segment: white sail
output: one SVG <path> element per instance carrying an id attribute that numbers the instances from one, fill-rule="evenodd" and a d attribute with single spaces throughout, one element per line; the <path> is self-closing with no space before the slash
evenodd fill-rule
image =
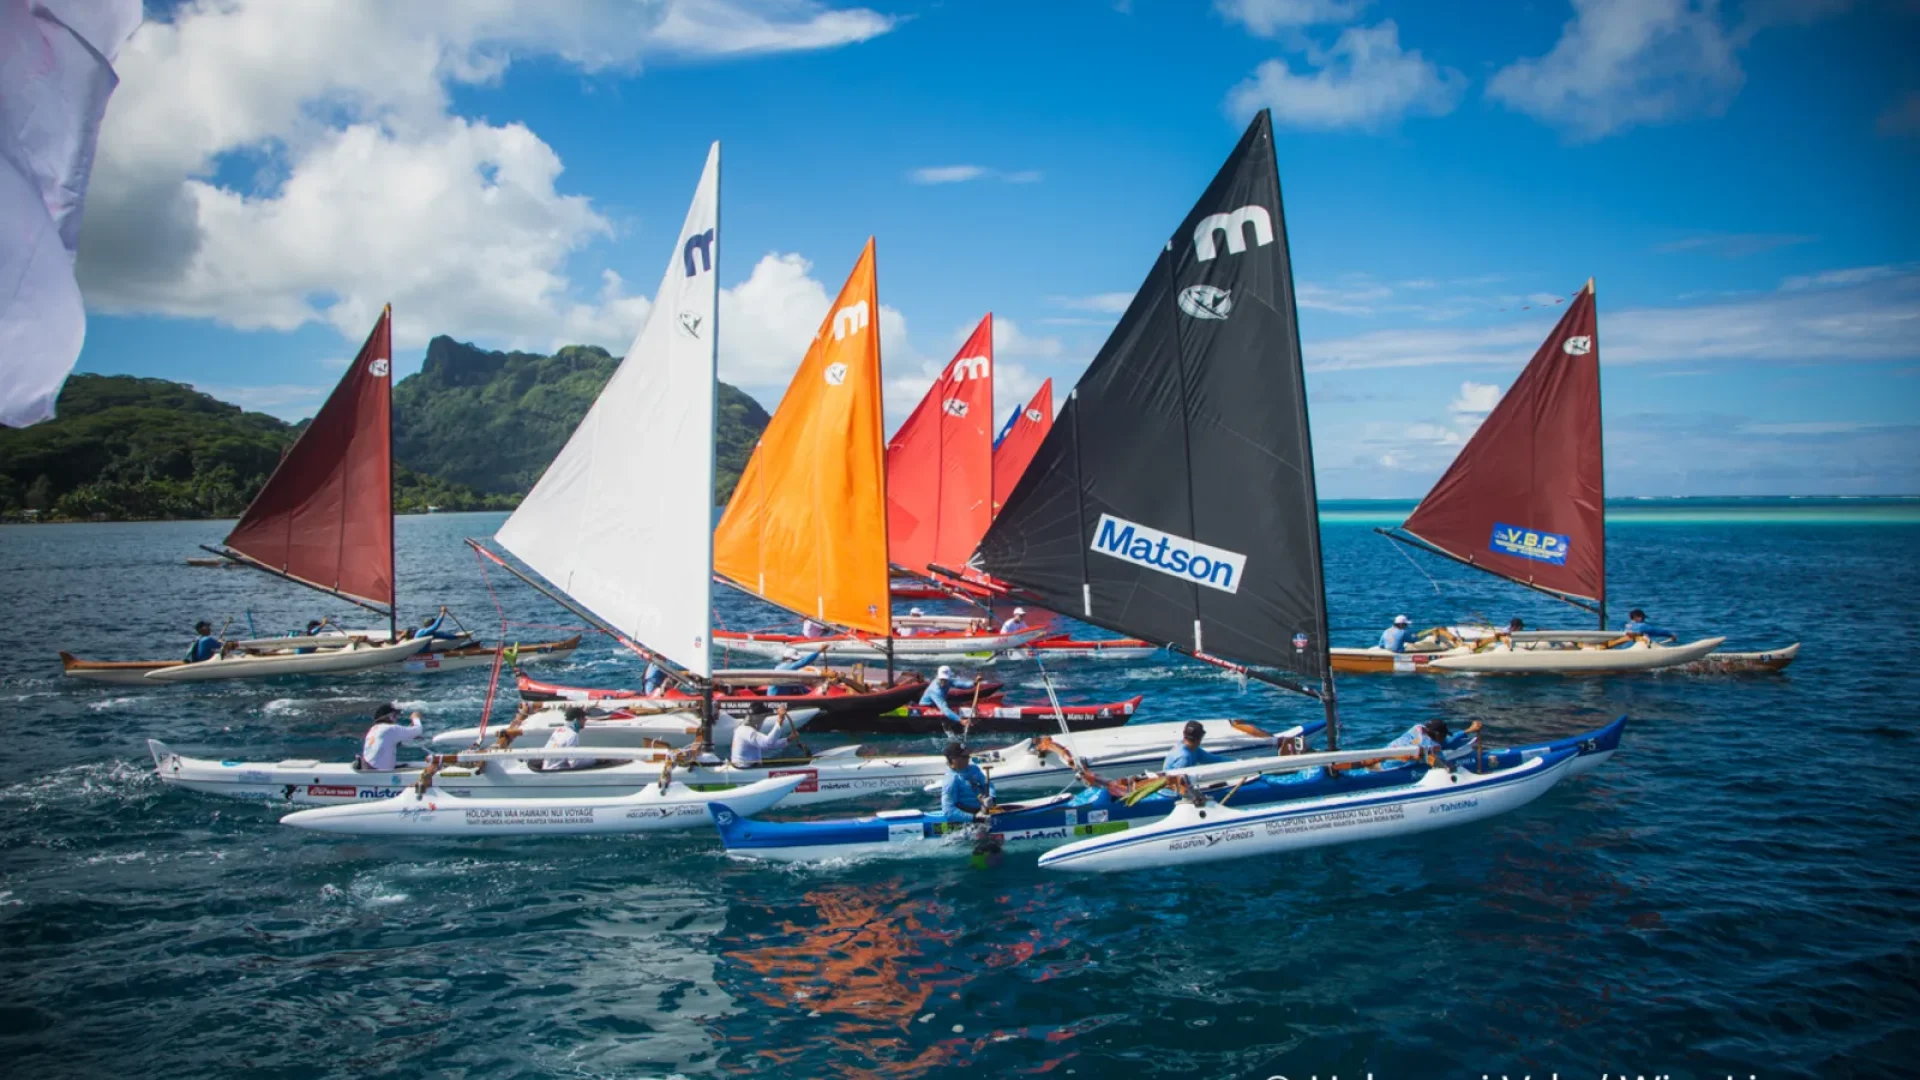
<path id="1" fill-rule="evenodd" d="M 495 537 L 499 543 L 604 622 L 702 678 L 711 673 L 711 505 L 714 471 L 716 407 L 719 144 L 715 142 L 645 324 L 620 365 L 562 451 Z"/>

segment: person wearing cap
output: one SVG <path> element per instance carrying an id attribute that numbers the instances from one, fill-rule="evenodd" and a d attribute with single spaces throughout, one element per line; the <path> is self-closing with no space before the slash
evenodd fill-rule
<path id="1" fill-rule="evenodd" d="M 1162 764 L 1163 771 L 1223 762 L 1230 759 L 1206 750 L 1200 746 L 1205 735 L 1205 726 L 1198 721 L 1188 721 L 1183 728 L 1182 739 L 1168 754 Z"/>
<path id="2" fill-rule="evenodd" d="M 912 624 L 896 626 L 895 637 L 908 637 L 915 636 L 918 628 Z M 919 618 L 924 616 L 924 612 L 919 607 L 912 607 L 908 614 L 908 618 Z"/>
<path id="3" fill-rule="evenodd" d="M 802 669 L 816 662 L 822 655 L 822 651 L 818 650 L 803 655 L 797 648 L 789 646 L 783 650 L 780 661 L 774 668 L 778 671 L 793 671 Z M 766 696 L 776 696 L 798 694 L 804 694 L 808 688 L 802 684 L 793 685 L 768 685 L 765 690 Z"/>
<path id="4" fill-rule="evenodd" d="M 796 733 L 786 707 L 783 703 L 777 709 L 776 714 L 765 722 L 764 730 L 755 727 L 751 718 L 741 717 L 736 724 L 730 748 L 730 761 L 735 768 L 758 768 L 764 760 L 786 748 Z"/>
<path id="5" fill-rule="evenodd" d="M 580 746 L 580 733 L 587 719 L 587 709 L 578 705 L 565 708 L 565 722 L 552 731 L 545 745 L 546 749 L 561 749 L 574 748 Z M 557 771 L 588 768 L 599 763 L 595 758 L 546 758 L 532 762 L 536 771 Z"/>
<path id="6" fill-rule="evenodd" d="M 944 750 L 948 771 L 941 784 L 941 816 L 948 821 L 973 821 L 994 803 L 994 791 L 990 780 L 978 765 L 971 764 L 970 753 L 964 744 L 952 741 Z"/>
<path id="7" fill-rule="evenodd" d="M 1027 613 L 1025 607 L 1016 607 L 1013 611 L 1011 617 L 1002 623 L 999 633 L 1003 635 L 1017 634 L 1029 628 L 1024 617 Z"/>
<path id="8" fill-rule="evenodd" d="M 949 691 L 971 689 L 974 684 L 958 685 L 953 670 L 949 665 L 941 665 L 937 670 L 935 678 L 928 683 L 919 701 L 919 705 L 937 708 L 943 717 L 951 724 L 965 731 L 971 729 L 971 721 L 961 717 L 949 704 L 946 696 Z"/>
<path id="9" fill-rule="evenodd" d="M 1413 637 L 1409 616 L 1402 614 L 1395 617 L 1392 625 L 1382 633 L 1379 644 L 1380 648 L 1396 653 L 1404 651 Z"/>
<path id="10" fill-rule="evenodd" d="M 1677 633 L 1650 625 L 1644 611 L 1635 607 L 1630 612 L 1628 620 L 1623 627 L 1623 633 L 1630 636 L 1669 641 L 1677 640 Z"/>
<path id="11" fill-rule="evenodd" d="M 220 639 L 213 634 L 213 630 L 209 622 L 203 620 L 195 624 L 194 629 L 196 638 L 185 659 L 187 663 L 197 663 L 212 659 L 222 654 L 224 646 Z"/>
<path id="12" fill-rule="evenodd" d="M 396 768 L 398 749 L 403 744 L 418 741 L 424 737 L 421 712 L 413 711 L 407 725 L 399 724 L 399 708 L 390 702 L 378 707 L 374 714 L 374 723 L 365 734 L 361 751 L 354 764 L 355 769 L 363 771 L 388 771 Z"/>

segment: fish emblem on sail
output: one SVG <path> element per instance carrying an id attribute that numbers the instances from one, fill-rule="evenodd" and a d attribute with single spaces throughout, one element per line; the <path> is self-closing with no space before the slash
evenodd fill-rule
<path id="1" fill-rule="evenodd" d="M 955 398 L 948 398 L 943 403 L 943 411 L 948 415 L 956 417 L 964 417 L 968 415 L 969 407 L 965 401 Z"/>
<path id="2" fill-rule="evenodd" d="M 824 372 L 825 381 L 828 385 L 837 386 L 844 384 L 848 370 L 846 365 L 836 362 L 827 366 Z"/>
<path id="3" fill-rule="evenodd" d="M 1225 320 L 1232 310 L 1231 292 L 1204 283 L 1183 289 L 1178 297 L 1177 303 L 1181 310 L 1191 317 L 1212 320 Z"/>
<path id="4" fill-rule="evenodd" d="M 1591 352 L 1592 344 L 1591 336 L 1580 335 L 1567 338 L 1562 347 L 1566 355 L 1579 356 L 1586 355 Z"/>

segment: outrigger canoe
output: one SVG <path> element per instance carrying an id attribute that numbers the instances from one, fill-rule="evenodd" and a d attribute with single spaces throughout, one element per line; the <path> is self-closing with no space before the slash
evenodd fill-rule
<path id="1" fill-rule="evenodd" d="M 737 858 L 801 861 L 868 856 L 968 852 L 981 842 L 996 850 L 1003 846 L 1106 836 L 1165 819 L 1187 798 L 1166 787 L 1134 802 L 1114 795 L 1102 787 L 997 807 L 985 823 L 948 821 L 938 813 L 900 809 L 857 818 L 785 822 L 756 821 L 724 800 L 710 808 L 728 854 Z M 1392 761 L 1377 769 L 1328 767 L 1311 763 L 1339 756 L 1361 758 L 1381 751 L 1367 750 L 1338 755 L 1316 754 L 1299 758 L 1301 768 L 1239 780 L 1222 779 L 1197 786 L 1195 791 L 1219 805 L 1242 809 L 1335 796 L 1347 796 L 1415 788 L 1428 767 Z M 1530 760 L 1569 751 L 1576 757 L 1569 776 L 1596 769 L 1616 752 L 1626 723 L 1623 717 L 1601 729 L 1564 739 L 1483 754 L 1489 768 L 1510 769 Z M 1448 741 L 1448 758 L 1465 761 L 1475 757 L 1471 736 L 1461 734 Z M 1283 768 L 1287 758 L 1270 759 Z"/>
<path id="2" fill-rule="evenodd" d="M 1163 651 L 1149 642 L 1135 638 L 1092 640 L 1079 640 L 1063 635 L 1038 639 L 1024 647 L 1005 650 L 1000 657 L 1007 660 L 1024 660 L 1035 659 L 1045 662 L 1076 659 L 1116 660 L 1130 660 L 1150 658 Z"/>
<path id="3" fill-rule="evenodd" d="M 863 682 L 833 672 L 811 669 L 792 671 L 735 669 L 714 672 L 714 685 L 734 692 L 715 692 L 715 703 L 729 712 L 765 713 L 777 705 L 816 710 L 821 717 L 839 717 L 851 722 L 898 712 L 917 701 L 926 687 L 926 679 L 915 673 L 900 673 L 892 686 L 873 689 Z M 637 691 L 578 688 L 538 682 L 520 674 L 516 680 L 522 700 L 536 702 L 598 703 L 605 707 L 657 708 L 665 705 L 690 706 L 701 699 L 671 687 L 659 697 L 645 697 Z M 790 685 L 809 687 L 802 692 L 770 695 L 745 688 Z M 983 682 L 983 695 L 998 693 L 999 683 Z M 844 730 L 868 730 L 857 725 Z"/>
<path id="4" fill-rule="evenodd" d="M 1606 647 L 1620 636 L 1606 631 L 1523 631 L 1515 634 L 1513 648 L 1502 644 L 1477 647 L 1473 644 L 1396 653 L 1380 648 L 1334 648 L 1330 650 L 1334 671 L 1354 673 L 1421 673 L 1546 674 L 1619 673 L 1684 668 L 1720 655 L 1728 658 L 1728 669 L 1758 668 L 1758 658 L 1765 655 L 1770 663 L 1785 653 L 1778 667 L 1790 661 L 1798 646 L 1768 654 L 1715 654 L 1724 637 L 1707 638 L 1680 646 L 1637 642 L 1626 646 Z"/>
<path id="5" fill-rule="evenodd" d="M 1124 726 L 1135 713 L 1145 695 L 1110 703 L 1061 705 L 1057 712 L 1052 704 L 1008 705 L 985 689 L 978 705 L 960 703 L 970 692 L 957 692 L 950 695 L 949 706 L 962 718 L 972 720 L 971 734 L 1019 734 L 1057 731 L 1062 717 L 1070 731 L 1087 731 Z M 951 723 L 936 707 L 912 704 L 894 713 L 854 718 L 844 715 L 824 714 L 814 720 L 810 728 L 817 732 L 847 732 L 865 734 L 939 734 L 951 730 Z"/>
<path id="6" fill-rule="evenodd" d="M 187 757 L 156 740 L 149 741 L 159 778 L 170 786 L 246 800 L 284 801 L 299 805 L 332 805 L 391 798 L 422 778 L 419 763 L 379 772 L 358 770 L 349 762 L 323 762 L 315 759 L 251 762 Z M 626 794 L 659 780 L 663 765 L 682 756 L 665 747 L 604 748 L 564 751 L 567 757 L 607 755 L 602 764 L 588 769 L 546 770 L 531 768 L 528 761 L 558 755 L 539 749 L 483 750 L 435 755 L 439 766 L 433 784 L 453 794 L 497 798 L 608 797 Z M 695 788 L 724 791 L 771 778 L 797 775 L 800 783 L 782 805 L 812 804 L 881 794 L 918 792 L 943 778 L 947 768 L 942 755 L 866 756 L 857 745 L 764 762 L 759 767 L 742 769 L 723 762 L 675 764 L 674 777 Z M 974 753 L 974 761 L 990 772 L 1001 791 L 1056 788 L 1074 778 L 1073 754 L 1090 766 L 1130 773 L 1157 766 L 1180 736 L 1179 724 L 1152 724 L 1074 736 L 1069 739 L 1031 739 Z M 1209 749 L 1232 757 L 1273 753 L 1277 745 L 1300 746 L 1323 728 L 1319 722 L 1269 735 L 1230 720 L 1206 721 Z"/>
<path id="7" fill-rule="evenodd" d="M 183 660 L 159 661 L 88 661 L 64 652 L 60 653 L 64 674 L 69 678 L 124 685 L 141 685 L 233 679 L 348 674 L 398 664 L 428 647 L 428 639 L 405 640 L 392 644 L 378 644 L 359 639 L 348 639 L 344 645 L 336 638 L 314 647 L 312 652 L 299 652 L 296 647 L 305 642 L 321 642 L 320 638 L 263 639 L 279 647 L 254 651 L 245 649 L 191 664 Z"/>
<path id="8" fill-rule="evenodd" d="M 788 648 L 822 652 L 824 661 L 842 663 L 858 661 L 885 663 L 889 646 L 897 663 L 930 663 L 989 658 L 1008 649 L 1021 647 L 1050 633 L 1047 628 L 1034 628 L 1011 634 L 964 631 L 935 631 L 919 635 L 872 638 L 847 635 L 809 638 L 798 634 L 715 630 L 712 638 L 723 657 L 739 656 L 778 659 Z"/>
<path id="9" fill-rule="evenodd" d="M 474 837 L 525 834 L 611 834 L 689 829 L 702 825 L 708 818 L 707 805 L 720 794 L 665 780 L 616 797 L 519 799 L 452 795 L 435 787 L 407 788 L 390 798 L 296 811 L 280 819 L 282 824 L 315 831 L 359 835 Z M 782 799 L 802 781 L 792 776 L 767 779 L 727 791 L 724 797 L 766 810 Z"/>
<path id="10" fill-rule="evenodd" d="M 686 701 L 666 702 L 661 699 L 642 699 L 634 702 L 602 703 L 591 708 L 579 735 L 581 746 L 591 748 L 686 747 L 697 741 L 701 722 L 699 710 Z M 454 729 L 432 736 L 432 746 L 451 749 L 468 747 L 483 739 L 516 749 L 542 746 L 553 730 L 565 724 L 565 706 L 549 706 L 484 731 L 478 727 Z M 743 719 L 758 723 L 775 711 L 773 705 L 760 709 L 718 712 L 713 721 L 712 738 L 721 746 L 729 746 L 738 723 Z M 818 715 L 817 709 L 788 709 L 788 715 L 796 730 L 803 729 Z"/>
<path id="11" fill-rule="evenodd" d="M 402 662 L 400 669 L 410 674 L 443 672 L 478 667 L 491 667 L 496 654 L 496 647 L 485 644 L 472 643 L 445 650 L 435 650 L 417 655 Z M 548 642 L 518 643 L 509 647 L 509 654 L 513 663 L 520 664 L 561 660 L 570 657 L 579 647 L 581 637 L 576 635 L 566 639 Z"/>

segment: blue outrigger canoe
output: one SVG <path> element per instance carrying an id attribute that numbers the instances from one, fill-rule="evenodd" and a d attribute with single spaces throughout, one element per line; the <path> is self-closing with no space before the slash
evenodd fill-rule
<path id="1" fill-rule="evenodd" d="M 1070 840 L 1109 834 L 1167 817 L 1180 797 L 1164 789 L 1130 804 L 1102 789 L 1090 789 L 999 807 L 987 823 L 945 820 L 939 813 L 914 810 L 887 811 L 863 817 L 786 822 L 763 821 L 738 814 L 720 801 L 708 806 L 729 856 L 782 861 L 806 861 L 874 855 L 938 852 L 971 853 L 982 847 L 995 850 L 1007 844 Z M 1412 786 L 1426 773 L 1426 765 L 1406 763 L 1371 769 L 1330 770 L 1323 767 L 1209 785 L 1202 790 L 1220 804 L 1242 809 L 1281 802 Z M 1570 750 L 1577 754 L 1569 775 L 1584 774 L 1607 760 L 1619 746 L 1627 719 L 1623 716 L 1600 729 L 1555 741 L 1481 753 L 1479 769 L 1489 772 L 1512 768 L 1528 760 Z M 1447 757 L 1459 760 L 1473 757 L 1472 736 L 1461 734 L 1449 739 Z"/>

